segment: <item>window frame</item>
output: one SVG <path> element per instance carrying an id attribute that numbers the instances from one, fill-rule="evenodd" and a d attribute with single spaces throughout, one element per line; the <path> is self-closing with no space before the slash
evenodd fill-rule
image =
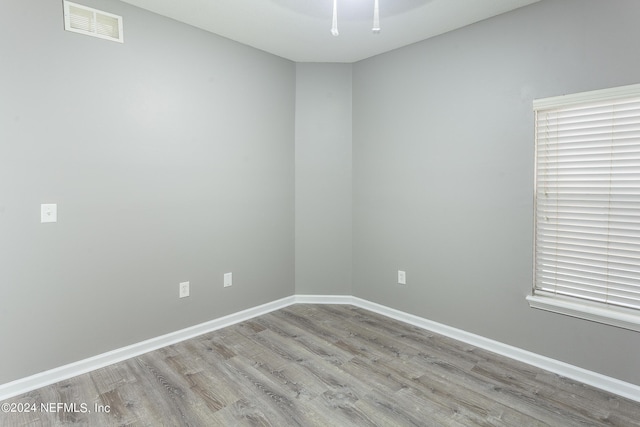
<path id="1" fill-rule="evenodd" d="M 533 280 L 531 292 L 526 298 L 531 308 L 539 309 L 618 327 L 640 332 L 640 309 L 621 307 L 601 302 L 590 301 L 576 297 L 554 294 L 537 289 L 537 276 L 538 214 L 538 176 L 539 172 L 538 157 L 538 112 L 551 109 L 605 101 L 640 97 L 640 84 L 624 86 L 533 100 L 535 134 L 534 141 L 535 145 L 534 160 L 534 206 L 533 249 Z"/>

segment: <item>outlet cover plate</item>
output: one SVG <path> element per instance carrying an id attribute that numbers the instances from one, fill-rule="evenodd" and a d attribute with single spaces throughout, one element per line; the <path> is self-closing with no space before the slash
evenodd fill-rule
<path id="1" fill-rule="evenodd" d="M 41 223 L 53 223 L 57 222 L 57 204 L 41 204 Z"/>
<path id="2" fill-rule="evenodd" d="M 405 285 L 406 285 L 406 272 L 401 270 L 398 270 L 398 284 Z"/>

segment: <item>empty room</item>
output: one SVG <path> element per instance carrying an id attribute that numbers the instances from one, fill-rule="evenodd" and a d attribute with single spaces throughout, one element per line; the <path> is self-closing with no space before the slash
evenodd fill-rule
<path id="1" fill-rule="evenodd" d="M 640 0 L 3 0 L 0 23 L 0 426 L 115 425 L 192 426 L 640 426 Z"/>

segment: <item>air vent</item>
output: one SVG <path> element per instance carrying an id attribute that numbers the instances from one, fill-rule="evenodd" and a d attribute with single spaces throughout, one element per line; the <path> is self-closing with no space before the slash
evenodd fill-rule
<path id="1" fill-rule="evenodd" d="M 65 30 L 105 39 L 123 43 L 123 28 L 122 17 L 74 3 L 68 1 L 64 1 L 64 12 Z"/>

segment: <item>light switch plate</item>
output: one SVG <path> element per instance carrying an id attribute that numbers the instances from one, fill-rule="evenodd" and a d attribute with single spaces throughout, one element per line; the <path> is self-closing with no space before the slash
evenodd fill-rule
<path id="1" fill-rule="evenodd" d="M 179 285 L 179 298 L 182 298 L 189 297 L 190 293 L 190 283 L 188 282 L 181 282 Z"/>
<path id="2" fill-rule="evenodd" d="M 41 204 L 41 223 L 50 223 L 57 222 L 57 204 Z"/>
<path id="3" fill-rule="evenodd" d="M 230 272 L 224 274 L 224 287 L 227 287 L 232 286 L 232 273 Z"/>

